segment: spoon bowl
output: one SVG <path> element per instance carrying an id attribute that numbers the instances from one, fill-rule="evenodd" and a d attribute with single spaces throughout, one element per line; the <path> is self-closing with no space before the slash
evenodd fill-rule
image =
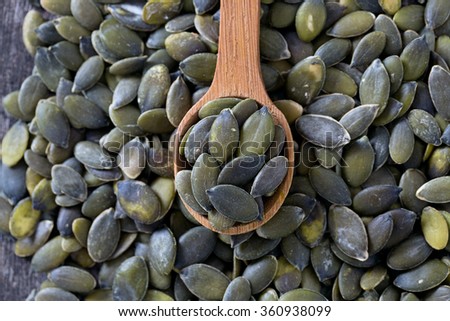
<path id="1" fill-rule="evenodd" d="M 189 212 L 200 224 L 213 231 L 233 235 L 242 234 L 256 229 L 268 221 L 275 215 L 287 196 L 292 182 L 294 167 L 294 154 L 292 134 L 288 122 L 282 113 L 273 103 L 266 92 L 261 72 L 259 42 L 260 28 L 260 0 L 221 0 L 221 10 L 218 58 L 214 78 L 208 91 L 187 113 L 179 125 L 175 138 L 174 159 L 174 175 L 185 168 L 185 162 L 179 152 L 180 141 L 190 127 L 199 121 L 198 112 L 203 105 L 212 100 L 226 97 L 249 98 L 253 99 L 259 104 L 268 108 L 276 125 L 280 125 L 284 129 L 286 137 L 284 148 L 284 155 L 288 160 L 288 171 L 283 181 L 272 196 L 265 199 L 263 219 L 245 223 L 238 223 L 230 228 L 218 231 L 211 225 L 207 217 L 197 212 L 184 203 Z"/>

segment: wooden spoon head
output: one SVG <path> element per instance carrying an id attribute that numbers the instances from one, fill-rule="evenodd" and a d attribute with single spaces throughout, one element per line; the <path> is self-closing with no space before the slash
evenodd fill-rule
<path id="1" fill-rule="evenodd" d="M 232 227 L 219 231 L 213 227 L 206 216 L 200 214 L 192 209 L 183 201 L 184 205 L 192 216 L 203 226 L 213 231 L 224 234 L 234 235 L 246 233 L 254 230 L 261 226 L 271 219 L 279 210 L 289 192 L 291 186 L 294 170 L 294 145 L 291 131 L 285 117 L 267 96 L 266 94 L 261 97 L 246 97 L 232 96 L 240 98 L 251 98 L 256 100 L 260 105 L 267 106 L 274 120 L 274 123 L 283 127 L 286 135 L 286 139 L 284 149 L 284 155 L 288 160 L 288 171 L 283 181 L 276 191 L 274 195 L 268 198 L 264 198 L 264 214 L 262 220 L 257 220 L 247 223 L 237 223 Z M 190 127 L 199 121 L 198 112 L 203 105 L 207 102 L 221 97 L 210 91 L 209 90 L 201 100 L 192 107 L 183 119 L 178 128 L 175 136 L 174 157 L 174 172 L 175 177 L 179 171 L 184 170 L 187 162 L 182 155 L 179 154 L 179 146 L 182 138 Z"/>

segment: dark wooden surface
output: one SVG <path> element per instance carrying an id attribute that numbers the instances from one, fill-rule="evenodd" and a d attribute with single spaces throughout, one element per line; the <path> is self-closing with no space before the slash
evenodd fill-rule
<path id="1" fill-rule="evenodd" d="M 2 0 L 0 8 L 0 97 L 4 96 L 10 92 L 19 89 L 21 83 L 31 72 L 33 65 L 33 58 L 27 53 L 22 42 L 22 22 L 25 15 L 31 8 L 27 0 Z M 21 258 L 15 257 L 13 251 L 14 242 L 12 237 L 0 234 L 0 300 L 25 300 L 31 290 L 37 287 L 45 276 L 41 274 L 33 273 L 30 268 L 30 260 Z M 13 122 L 5 114 L 1 105 L 0 110 L 0 138 L 3 137 L 6 130 Z"/>

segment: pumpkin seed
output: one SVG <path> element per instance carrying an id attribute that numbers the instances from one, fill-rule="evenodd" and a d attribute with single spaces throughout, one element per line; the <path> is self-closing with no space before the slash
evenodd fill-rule
<path id="1" fill-rule="evenodd" d="M 87 247 L 89 254 L 94 261 L 99 262 L 106 261 L 114 252 L 120 239 L 120 222 L 114 219 L 113 214 L 114 214 L 112 208 L 104 211 L 94 219 L 88 233 L 87 243 Z"/>
<path id="2" fill-rule="evenodd" d="M 214 267 L 200 263 L 191 265 L 181 270 L 180 277 L 189 290 L 191 292 L 200 299 L 207 300 L 222 300 L 226 290 L 229 285 L 230 281 L 227 276 Z M 203 286 L 208 283 L 207 287 Z"/>
<path id="3" fill-rule="evenodd" d="M 115 274 L 112 288 L 114 300 L 119 301 L 142 300 L 147 292 L 149 273 L 145 262 L 143 258 L 138 256 L 134 256 L 127 259 L 119 266 Z"/>
<path id="4" fill-rule="evenodd" d="M 433 288 L 441 283 L 447 276 L 449 272 L 448 267 L 438 259 L 432 259 L 413 269 L 407 272 L 400 274 L 394 281 L 394 285 L 404 290 L 412 292 L 422 292 Z"/>
<path id="5" fill-rule="evenodd" d="M 416 197 L 421 200 L 432 203 L 446 203 L 450 201 L 449 184 L 450 186 L 450 177 L 446 176 L 433 179 L 424 184 L 418 189 L 416 193 Z"/>
<path id="6" fill-rule="evenodd" d="M 245 301 L 250 299 L 252 293 L 251 292 L 251 286 L 249 280 L 243 277 L 237 277 L 231 281 L 225 291 L 223 298 L 224 301 Z"/>
<path id="7" fill-rule="evenodd" d="M 439 250 L 444 249 L 448 242 L 449 236 L 449 229 L 447 225 L 444 216 L 437 210 L 431 207 L 426 207 L 422 210 L 421 221 L 421 225 L 423 234 L 427 243 L 434 249 Z"/>
<path id="8" fill-rule="evenodd" d="M 402 242 L 393 248 L 389 253 L 387 259 L 387 263 L 390 268 L 397 270 L 406 270 L 414 268 L 423 263 L 429 256 L 433 250 L 427 243 L 425 239 L 422 235 L 413 235 Z"/>

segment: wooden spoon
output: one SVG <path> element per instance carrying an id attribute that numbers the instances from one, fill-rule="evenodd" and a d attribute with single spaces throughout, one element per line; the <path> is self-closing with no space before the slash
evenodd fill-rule
<path id="1" fill-rule="evenodd" d="M 292 134 L 289 126 L 283 114 L 277 108 L 269 97 L 265 89 L 260 66 L 259 31 L 260 21 L 260 0 L 221 0 L 220 17 L 220 34 L 218 58 L 214 78 L 209 90 L 188 112 L 179 125 L 175 139 L 175 160 L 174 171 L 175 175 L 184 168 L 184 160 L 179 154 L 179 146 L 181 139 L 190 127 L 199 121 L 198 114 L 199 109 L 207 102 L 218 98 L 227 97 L 252 98 L 262 105 L 267 106 L 275 122 L 283 127 L 286 135 L 284 152 L 289 164 L 287 175 L 272 197 L 265 199 L 265 210 L 262 221 L 257 220 L 244 224 L 239 223 L 230 228 L 219 231 L 212 227 L 207 217 L 196 212 L 185 203 L 186 207 L 195 219 L 204 226 L 213 231 L 231 235 L 242 234 L 254 230 L 268 221 L 277 213 L 288 193 L 291 185 L 294 168 L 294 155 Z"/>

